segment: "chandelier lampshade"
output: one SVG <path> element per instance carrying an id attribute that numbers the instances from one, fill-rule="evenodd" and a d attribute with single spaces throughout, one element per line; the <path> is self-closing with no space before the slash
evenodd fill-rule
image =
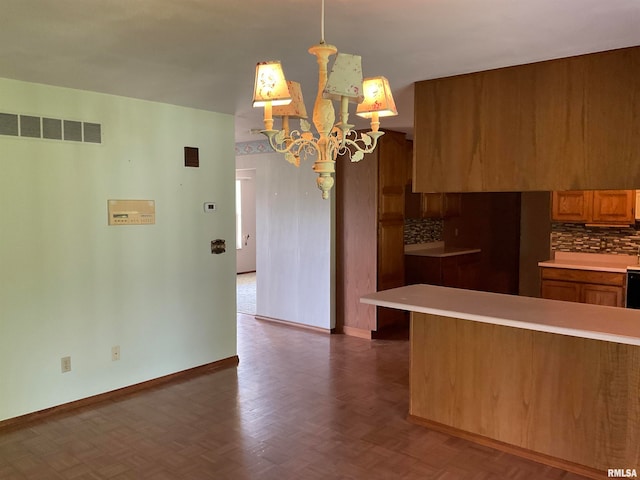
<path id="1" fill-rule="evenodd" d="M 273 106 L 291 104 L 291 97 L 280 62 L 281 61 L 259 62 L 256 67 L 256 71 L 253 100 L 253 107 L 265 106 L 269 103 Z"/>
<path id="2" fill-rule="evenodd" d="M 288 80 L 286 81 L 291 100 L 291 102 L 285 105 L 274 106 L 272 110 L 272 115 L 275 117 L 284 117 L 286 116 L 290 118 L 305 119 L 307 118 L 307 114 L 302 94 L 300 83 Z"/>
<path id="3" fill-rule="evenodd" d="M 363 82 L 363 89 L 365 98 L 363 102 L 358 105 L 356 115 L 366 118 L 371 118 L 371 123 L 372 131 L 377 132 L 380 124 L 379 117 L 393 116 L 398 114 L 388 81 L 384 76 L 366 78 Z"/>
<path id="4" fill-rule="evenodd" d="M 284 143 L 286 147 L 290 146 L 293 141 L 291 137 L 289 119 L 297 119 L 306 120 L 307 114 L 302 95 L 300 83 L 287 80 L 287 84 L 292 100 L 288 105 L 273 106 L 272 116 L 282 118 L 282 131 L 284 135 Z M 296 151 L 290 155 L 286 153 L 285 158 L 291 163 L 299 167 L 300 157 Z"/>
<path id="5" fill-rule="evenodd" d="M 360 103 L 364 100 L 364 96 L 362 92 L 363 84 L 363 79 L 361 63 L 361 56 L 341 53 L 338 53 L 335 60 L 327 81 L 323 94 L 324 98 L 340 101 L 342 97 L 347 97 L 349 102 L 354 103 Z"/>
<path id="6" fill-rule="evenodd" d="M 375 113 L 380 117 L 393 116 L 398 114 L 388 81 L 384 76 L 365 79 L 363 83 L 364 95 L 364 101 L 358 105 L 356 115 L 366 118 L 371 118 Z"/>

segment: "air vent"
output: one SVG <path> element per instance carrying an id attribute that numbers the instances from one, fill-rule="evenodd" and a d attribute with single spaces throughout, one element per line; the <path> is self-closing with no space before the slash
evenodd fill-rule
<path id="1" fill-rule="evenodd" d="M 41 121 L 40 117 L 21 115 L 20 118 L 20 134 L 24 137 L 41 138 Z"/>
<path id="2" fill-rule="evenodd" d="M 83 123 L 84 133 L 84 142 L 95 143 L 101 143 L 101 125 L 93 123 Z"/>
<path id="3" fill-rule="evenodd" d="M 18 128 L 18 115 L 4 113 L 0 113 L 0 134 L 4 135 L 8 135 L 17 136 L 19 131 Z"/>
<path id="4" fill-rule="evenodd" d="M 46 118 L 42 118 L 43 134 L 43 138 L 50 139 L 62 140 L 62 120 L 58 119 Z"/>
<path id="5" fill-rule="evenodd" d="M 64 140 L 73 141 L 82 141 L 82 126 L 81 122 L 74 121 L 64 120 L 63 124 L 64 128 Z"/>
<path id="6" fill-rule="evenodd" d="M 199 167 L 199 149 L 196 147 L 190 147 L 184 146 L 184 165 L 187 167 Z"/>
<path id="7" fill-rule="evenodd" d="M 101 124 L 95 123 L 84 122 L 73 120 L 66 120 L 28 115 L 23 115 L 8 113 L 0 113 L 0 135 L 17 136 L 29 138 L 38 138 L 100 144 L 102 143 L 102 129 Z"/>

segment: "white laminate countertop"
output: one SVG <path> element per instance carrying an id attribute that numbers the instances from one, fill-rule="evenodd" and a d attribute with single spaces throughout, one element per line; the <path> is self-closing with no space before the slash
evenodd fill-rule
<path id="1" fill-rule="evenodd" d="M 500 325 L 578 337 L 640 346 L 640 310 L 604 306 L 520 296 L 419 284 L 401 287 L 369 294 L 362 297 L 360 302 L 386 307 Z"/>
<path id="2" fill-rule="evenodd" d="M 632 267 L 639 268 L 637 256 L 633 255 L 600 254 L 584 253 L 561 252 L 556 252 L 554 259 L 537 263 L 542 267 L 561 268 L 610 272 L 619 273 L 626 273 L 628 267 Z"/>
<path id="3" fill-rule="evenodd" d="M 439 241 L 424 244 L 410 245 L 405 245 L 405 255 L 435 257 L 445 257 L 475 253 L 481 252 L 481 250 L 474 248 L 452 247 L 446 246 L 444 242 Z"/>

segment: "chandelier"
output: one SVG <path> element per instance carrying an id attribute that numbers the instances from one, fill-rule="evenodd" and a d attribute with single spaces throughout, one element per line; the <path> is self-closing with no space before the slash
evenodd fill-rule
<path id="1" fill-rule="evenodd" d="M 318 175 L 317 184 L 322 193 L 322 198 L 327 199 L 334 184 L 335 162 L 339 155 L 344 155 L 354 162 L 360 161 L 367 154 L 375 150 L 379 137 L 385 133 L 379 130 L 379 117 L 398 115 L 387 78 L 381 76 L 363 79 L 360 56 L 338 52 L 336 47 L 324 42 L 324 0 L 322 0 L 321 17 L 321 42 L 309 48 L 309 53 L 316 56 L 319 68 L 318 91 L 313 111 L 313 123 L 316 130 L 314 134 L 308 121 L 299 83 L 286 80 L 279 60 L 257 63 L 253 101 L 253 107 L 264 107 L 264 130 L 260 131 L 265 135 L 274 151 L 284 154 L 286 160 L 299 167 L 300 160 L 315 155 L 313 169 Z M 365 133 L 353 130 L 354 125 L 348 123 L 349 103 L 358 103 L 356 115 L 371 119 L 371 131 Z M 300 119 L 300 130 L 290 130 L 289 119 Z M 282 118 L 282 130 L 273 130 L 274 117 Z M 335 123 L 336 117 L 333 105 L 334 100 L 340 103 L 339 122 Z M 330 73 L 328 74 L 329 56 L 337 54 Z"/>

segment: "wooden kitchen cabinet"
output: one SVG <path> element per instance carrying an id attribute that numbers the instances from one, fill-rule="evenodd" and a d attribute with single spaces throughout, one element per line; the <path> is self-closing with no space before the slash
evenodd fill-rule
<path id="1" fill-rule="evenodd" d="M 624 307 L 626 277 L 624 273 L 607 272 L 543 267 L 541 273 L 542 277 L 541 290 L 542 298 L 610 306 Z"/>
<path id="2" fill-rule="evenodd" d="M 550 191 L 574 189 L 629 189 L 640 185 L 640 117 L 637 113 L 640 103 L 640 46 L 415 82 L 414 87 L 414 184 L 416 191 L 484 192 L 517 191 Z"/>
<path id="3" fill-rule="evenodd" d="M 422 209 L 423 213 L 423 218 L 447 218 L 460 215 L 461 196 L 457 193 L 426 193 L 422 195 L 422 201 L 423 205 Z"/>
<path id="4" fill-rule="evenodd" d="M 633 224 L 635 221 L 635 190 L 597 190 L 593 192 L 592 223 L 610 223 Z"/>
<path id="5" fill-rule="evenodd" d="M 412 284 L 430 284 L 456 288 L 475 289 L 479 289 L 479 277 L 480 253 L 469 253 L 449 256 L 429 256 L 405 255 L 405 282 L 407 285 Z"/>
<path id="6" fill-rule="evenodd" d="M 581 300 L 585 303 L 600 305 L 606 305 L 610 306 L 623 307 L 625 299 L 624 295 L 625 293 L 623 287 L 604 285 L 582 284 Z"/>
<path id="7" fill-rule="evenodd" d="M 407 139 L 407 153 L 405 161 L 406 180 L 405 191 L 405 218 L 415 219 L 434 218 L 442 219 L 461 215 L 461 195 L 458 193 L 427 193 L 413 192 L 412 187 L 413 153 L 413 142 Z"/>
<path id="8" fill-rule="evenodd" d="M 581 301 L 581 284 L 576 282 L 572 282 L 556 280 L 547 280 L 543 279 L 541 289 L 542 287 L 542 298 L 566 301 L 585 303 Z"/>
<path id="9" fill-rule="evenodd" d="M 408 139 L 406 141 L 406 146 L 405 167 L 405 171 L 406 185 L 411 186 L 413 178 L 413 141 Z"/>
<path id="10" fill-rule="evenodd" d="M 405 214 L 406 218 L 437 218 L 441 219 L 459 216 L 461 212 L 461 195 L 458 193 L 412 193 L 410 185 L 407 185 L 405 195 Z"/>
<path id="11" fill-rule="evenodd" d="M 372 306 L 360 302 L 360 297 L 371 292 L 404 286 L 404 196 L 407 177 L 406 168 L 408 164 L 406 156 L 410 154 L 405 133 L 387 131 L 379 140 L 377 149 L 359 162 L 351 162 L 348 157 L 339 157 L 336 166 L 336 330 L 346 334 L 368 338 L 376 337 L 383 330 L 408 323 L 405 313 L 399 310 Z"/>
<path id="12" fill-rule="evenodd" d="M 552 221 L 616 225 L 629 225 L 635 223 L 635 190 L 586 190 L 584 191 L 560 191 L 552 192 Z"/>
<path id="13" fill-rule="evenodd" d="M 593 195 L 593 191 L 557 191 L 552 193 L 552 221 L 588 223 L 592 218 Z"/>

